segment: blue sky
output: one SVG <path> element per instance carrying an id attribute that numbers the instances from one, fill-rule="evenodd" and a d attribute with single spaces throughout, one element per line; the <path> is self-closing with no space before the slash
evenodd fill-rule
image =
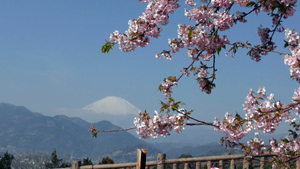
<path id="1" fill-rule="evenodd" d="M 100 1 L 93 0 L 85 1 L 58 1 L 28 0 L 26 1 L 1 1 L 0 10 L 0 60 L 0 101 L 17 105 L 22 105 L 33 111 L 48 115 L 57 114 L 57 110 L 61 108 L 74 109 L 81 108 L 93 102 L 108 96 L 122 97 L 140 109 L 152 112 L 160 108 L 159 101 L 165 98 L 157 89 L 164 77 L 180 75 L 180 70 L 189 65 L 191 61 L 184 50 L 176 54 L 172 61 L 155 59 L 155 55 L 168 47 L 168 38 L 177 37 L 177 24 L 190 23 L 184 15 L 184 8 L 189 8 L 181 1 L 182 5 L 175 14 L 170 15 L 170 24 L 164 27 L 160 39 L 152 39 L 149 47 L 137 49 L 133 52 L 127 53 L 120 52 L 117 45 L 109 54 L 101 54 L 101 47 L 112 32 L 116 30 L 123 32 L 128 28 L 128 20 L 139 17 L 145 9 L 146 5 L 134 0 L 122 1 L 118 0 Z M 213 121 L 214 116 L 223 117 L 226 112 L 243 114 L 242 105 L 250 87 L 256 91 L 261 86 L 265 86 L 268 93 L 273 92 L 277 100 L 281 100 L 285 103 L 290 103 L 293 92 L 299 86 L 296 81 L 289 80 L 289 69 L 283 62 L 283 56 L 273 54 L 263 57 L 261 62 L 257 63 L 251 60 L 245 51 L 239 51 L 233 59 L 225 56 L 223 50 L 216 62 L 217 70 L 216 88 L 208 95 L 200 91 L 194 77 L 182 78 L 178 86 L 174 88 L 174 99 L 185 101 L 187 109 L 194 109 L 194 116 L 202 120 Z M 251 16 L 246 24 L 238 24 L 231 30 L 227 34 L 231 42 L 239 40 L 244 41 L 248 40 L 254 44 L 260 42 L 257 33 L 257 27 L 261 24 L 268 27 L 272 22 L 263 12 L 259 16 Z M 299 8 L 296 8 L 296 17 L 292 17 L 283 23 L 286 28 L 294 28 L 299 32 Z M 288 52 L 287 50 L 282 48 L 284 33 L 276 34 L 275 38 L 278 43 L 278 50 Z"/>

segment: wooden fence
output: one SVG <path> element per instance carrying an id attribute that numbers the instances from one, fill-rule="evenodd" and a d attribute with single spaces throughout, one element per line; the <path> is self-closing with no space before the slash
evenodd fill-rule
<path id="1" fill-rule="evenodd" d="M 146 156 L 147 150 L 143 149 L 138 149 L 137 158 L 138 159 L 136 163 L 131 163 L 109 164 L 95 165 L 81 166 L 81 161 L 73 161 L 73 166 L 70 168 L 59 168 L 62 169 L 96 169 L 123 168 L 148 169 L 152 166 L 157 166 L 157 169 L 165 169 L 167 165 L 174 169 L 178 169 L 180 165 L 184 165 L 184 169 L 189 169 L 191 164 L 195 164 L 195 169 L 199 169 L 203 168 L 203 164 L 207 164 L 207 169 L 211 169 L 214 164 L 218 164 L 218 168 L 225 169 L 225 165 L 230 169 L 236 169 L 238 164 L 244 169 L 251 169 L 253 163 L 256 163 L 256 168 L 265 169 L 265 164 L 270 161 L 266 159 L 275 155 L 270 154 L 266 154 L 262 156 L 256 158 L 250 163 L 242 154 L 236 155 L 217 156 L 203 157 L 186 158 L 174 159 L 166 159 L 166 154 L 157 154 L 157 161 L 146 161 Z M 300 160 L 295 162 L 296 164 L 295 168 L 300 169 Z"/>

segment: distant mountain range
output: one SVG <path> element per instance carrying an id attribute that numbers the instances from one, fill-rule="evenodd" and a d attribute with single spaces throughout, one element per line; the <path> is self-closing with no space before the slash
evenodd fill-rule
<path id="1" fill-rule="evenodd" d="M 126 160 L 123 157 L 130 161 L 129 155 L 124 155 L 133 150 L 135 153 L 134 157 L 136 158 L 136 148 L 147 148 L 149 153 L 157 154 L 158 150 L 146 142 L 135 137 L 128 132 L 104 133 L 99 133 L 97 138 L 92 138 L 92 135 L 88 131 L 91 124 L 79 118 L 74 117 L 72 118 L 62 115 L 51 117 L 45 116 L 39 113 L 32 112 L 22 106 L 16 106 L 5 103 L 0 103 L 0 146 L 2 150 L 6 149 L 17 152 L 25 152 L 31 150 L 46 152 L 52 152 L 55 148 L 59 156 L 71 156 L 79 158 L 96 156 L 100 158 L 106 155 L 112 155 L 111 158 Z M 119 129 L 121 128 L 107 121 L 102 121 L 93 124 L 97 129 L 106 130 Z"/>
<path id="2" fill-rule="evenodd" d="M 45 116 L 39 113 L 35 113 L 22 106 L 17 106 L 5 103 L 0 103 L 0 152 L 8 151 L 13 154 L 22 153 L 29 151 L 43 152 L 49 154 L 56 149 L 59 157 L 73 157 L 73 159 L 82 159 L 88 157 L 95 159 L 99 161 L 104 157 L 108 156 L 118 162 L 131 162 L 136 160 L 137 154 L 136 156 L 137 149 L 147 149 L 147 156 L 148 160 L 156 160 L 157 153 L 166 153 L 168 158 L 176 158 L 183 154 L 190 154 L 194 156 L 198 156 L 221 155 L 231 153 L 240 153 L 240 150 L 225 150 L 217 143 L 211 143 L 207 145 L 197 146 L 193 146 L 189 144 L 179 143 L 147 143 L 140 139 L 125 131 L 112 133 L 98 133 L 98 138 L 93 138 L 91 133 L 87 132 L 91 124 L 85 121 L 80 118 L 76 117 L 71 118 L 63 115 L 58 115 L 53 117 Z M 103 130 L 110 130 L 119 129 L 121 128 L 109 122 L 104 120 L 93 124 L 95 128 Z"/>

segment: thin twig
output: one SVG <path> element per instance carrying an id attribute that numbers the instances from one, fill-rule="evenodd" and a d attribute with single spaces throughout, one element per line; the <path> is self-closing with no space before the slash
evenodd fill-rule
<path id="1" fill-rule="evenodd" d="M 132 127 L 130 128 L 123 129 L 111 130 L 96 130 L 94 131 L 101 132 L 113 132 L 126 131 L 138 128 L 136 127 Z"/>

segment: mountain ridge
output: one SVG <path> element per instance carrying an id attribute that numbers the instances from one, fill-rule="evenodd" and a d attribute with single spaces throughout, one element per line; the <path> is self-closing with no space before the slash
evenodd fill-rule
<path id="1" fill-rule="evenodd" d="M 94 125 L 95 129 L 108 130 L 112 130 L 121 129 L 121 127 L 112 124 L 110 121 L 104 120 L 94 123 L 90 123 L 78 117 L 70 117 L 63 115 L 57 115 L 53 117 L 45 116 L 39 113 L 32 112 L 23 106 L 17 106 L 5 103 L 0 103 L 0 151 L 4 152 L 4 151 L 8 150 L 14 154 L 29 151 L 47 152 L 49 155 L 55 148 L 59 157 L 73 157 L 76 159 L 82 159 L 87 157 L 91 157 L 99 162 L 104 157 L 108 156 L 116 162 L 132 162 L 136 160 L 136 149 L 147 149 L 147 157 L 156 157 L 158 153 L 166 153 L 168 159 L 173 158 L 177 158 L 182 154 L 190 154 L 194 156 L 204 156 L 215 155 L 218 153 L 224 154 L 241 152 L 237 150 L 231 151 L 225 150 L 217 143 L 212 143 L 204 145 L 197 145 L 185 143 L 148 143 L 143 140 L 137 138 L 126 131 L 112 133 L 102 132 L 98 133 L 98 138 L 92 138 L 92 134 L 88 132 L 90 125 Z M 201 139 L 197 141 L 201 144 Z"/>
<path id="2" fill-rule="evenodd" d="M 92 134 L 88 132 L 90 125 L 94 125 L 98 129 L 109 130 L 120 129 L 120 127 L 113 124 L 106 120 L 95 123 L 89 123 L 77 117 L 68 117 L 64 115 L 58 115 L 53 117 L 45 116 L 39 113 L 34 113 L 23 106 L 17 106 L 6 103 L 0 103 L 0 147 L 9 149 L 9 147 L 15 149 L 14 151 L 24 152 L 28 150 L 32 150 L 44 152 L 51 152 L 55 149 L 58 150 L 58 155 L 67 156 L 71 156 L 71 154 L 76 157 L 98 156 L 100 158 L 106 154 L 109 154 L 120 149 L 125 149 L 128 147 L 138 145 L 144 145 L 140 148 L 153 146 L 135 137 L 126 131 L 114 133 L 99 133 L 97 138 L 92 138 Z M 155 154 L 159 151 L 154 148 L 152 148 Z"/>

